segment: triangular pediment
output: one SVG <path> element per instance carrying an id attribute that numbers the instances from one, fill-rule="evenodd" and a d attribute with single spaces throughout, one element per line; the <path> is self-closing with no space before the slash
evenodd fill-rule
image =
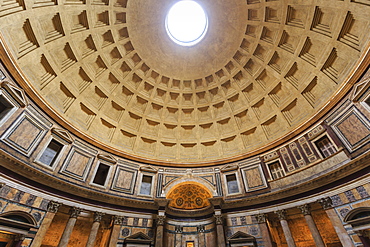
<path id="1" fill-rule="evenodd" d="M 23 90 L 13 85 L 6 81 L 1 83 L 1 87 L 3 87 L 12 97 L 21 107 L 24 107 L 29 104 L 28 103 L 26 96 Z"/>
<path id="2" fill-rule="evenodd" d="M 255 240 L 255 237 L 246 233 L 239 231 L 235 233 L 228 239 L 231 240 L 238 240 L 242 239 L 249 240 Z"/>
<path id="3" fill-rule="evenodd" d="M 127 237 L 126 240 L 139 240 L 137 241 L 147 240 L 151 241 L 151 238 L 147 235 L 142 232 L 138 232 L 132 235 Z"/>
<path id="4" fill-rule="evenodd" d="M 231 165 L 227 165 L 221 168 L 221 172 L 231 171 L 232 170 L 236 170 L 238 169 L 238 165 L 232 164 L 233 165 L 229 164 Z"/>
<path id="5" fill-rule="evenodd" d="M 354 87 L 351 99 L 356 102 L 356 101 L 360 100 L 359 99 L 366 91 L 370 86 L 370 78 L 367 78 L 367 79 L 361 82 L 357 83 Z"/>
<path id="6" fill-rule="evenodd" d="M 70 144 L 74 142 L 73 141 L 72 137 L 69 133 L 68 131 L 61 129 L 56 128 L 52 128 L 51 132 L 55 135 L 57 136 L 63 140 Z"/>
<path id="7" fill-rule="evenodd" d="M 98 154 L 98 159 L 100 159 L 108 162 L 113 164 L 117 163 L 117 161 L 112 155 L 108 154 Z"/>
<path id="8" fill-rule="evenodd" d="M 139 168 L 141 169 L 139 170 L 153 173 L 157 173 L 157 170 L 150 166 L 143 166 Z"/>

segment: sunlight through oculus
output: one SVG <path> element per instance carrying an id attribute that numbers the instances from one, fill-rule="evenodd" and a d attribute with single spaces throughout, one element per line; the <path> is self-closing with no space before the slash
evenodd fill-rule
<path id="1" fill-rule="evenodd" d="M 199 4 L 194 1 L 188 0 L 184 0 L 176 3 L 172 6 L 167 15 L 165 24 L 166 26 L 166 30 L 170 38 L 176 43 L 183 46 L 191 46 L 196 44 L 202 40 L 206 33 L 208 26 L 208 20 L 206 14 L 203 9 Z"/>

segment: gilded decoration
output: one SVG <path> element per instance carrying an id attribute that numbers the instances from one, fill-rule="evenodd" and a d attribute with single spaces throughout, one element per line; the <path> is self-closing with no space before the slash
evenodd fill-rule
<path id="1" fill-rule="evenodd" d="M 199 184 L 191 183 L 192 184 L 186 183 L 182 183 L 174 188 L 174 189 L 170 191 L 167 198 L 172 199 L 169 204 L 170 207 L 187 210 L 204 208 L 210 205 L 208 198 L 212 197 L 211 193 L 203 186 Z"/>

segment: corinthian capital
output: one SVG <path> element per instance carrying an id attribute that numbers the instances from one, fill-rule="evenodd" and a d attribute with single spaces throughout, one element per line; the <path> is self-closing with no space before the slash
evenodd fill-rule
<path id="1" fill-rule="evenodd" d="M 301 211 L 303 215 L 310 215 L 311 213 L 310 206 L 309 204 L 306 204 L 296 207 L 299 208 Z"/>
<path id="2" fill-rule="evenodd" d="M 215 221 L 216 225 L 222 225 L 223 224 L 222 215 L 215 215 L 214 218 L 215 216 Z"/>
<path id="3" fill-rule="evenodd" d="M 157 225 L 164 225 L 165 221 L 165 216 L 163 215 L 159 215 L 157 218 Z"/>
<path id="4" fill-rule="evenodd" d="M 281 220 L 286 220 L 286 210 L 279 210 L 274 212 L 276 213 L 274 214 L 278 214 L 277 215 L 280 221 Z"/>
<path id="5" fill-rule="evenodd" d="M 324 197 L 326 198 L 319 199 L 318 202 L 320 203 L 324 210 L 327 210 L 333 207 L 331 198 L 329 197 Z"/>
<path id="6" fill-rule="evenodd" d="M 254 216 L 259 224 L 264 223 L 266 223 L 267 219 L 267 215 L 265 214 L 256 214 L 258 215 L 254 215 Z"/>
<path id="7" fill-rule="evenodd" d="M 105 214 L 101 212 L 95 212 L 94 215 L 94 220 L 92 221 L 97 222 L 101 222 L 102 219 Z"/>
<path id="8" fill-rule="evenodd" d="M 123 223 L 123 217 L 121 216 L 114 216 L 113 219 L 113 224 L 116 225 L 122 225 Z"/>
<path id="9" fill-rule="evenodd" d="M 76 207 L 72 207 L 69 212 L 70 214 L 70 218 L 77 218 L 80 213 L 81 213 L 82 209 Z"/>
<path id="10" fill-rule="evenodd" d="M 57 212 L 59 208 L 62 204 L 54 201 L 50 201 L 48 204 L 47 211 L 53 213 L 57 213 Z"/>

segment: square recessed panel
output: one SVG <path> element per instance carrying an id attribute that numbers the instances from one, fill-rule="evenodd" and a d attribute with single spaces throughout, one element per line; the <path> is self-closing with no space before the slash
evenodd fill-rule
<path id="1" fill-rule="evenodd" d="M 116 169 L 114 178 L 113 183 L 111 189 L 129 194 L 133 194 L 134 193 L 135 183 L 137 175 L 137 170 L 131 169 L 127 167 L 118 165 Z"/>
<path id="2" fill-rule="evenodd" d="M 65 160 L 61 170 L 60 173 L 64 174 L 68 176 L 76 179 L 85 181 L 89 171 L 92 163 L 94 159 L 94 156 L 83 150 L 77 147 L 72 147 L 66 159 Z"/>
<path id="3" fill-rule="evenodd" d="M 338 117 L 333 123 L 331 127 L 338 136 L 343 142 L 346 147 L 352 152 L 369 142 L 370 138 L 370 121 L 355 107 L 353 106 L 344 113 L 338 116 Z"/>
<path id="4" fill-rule="evenodd" d="M 47 127 L 43 125 L 40 121 L 29 113 L 25 111 L 18 118 L 8 129 L 1 138 L 3 141 L 5 143 L 26 156 L 30 156 L 30 155 L 47 131 Z"/>

